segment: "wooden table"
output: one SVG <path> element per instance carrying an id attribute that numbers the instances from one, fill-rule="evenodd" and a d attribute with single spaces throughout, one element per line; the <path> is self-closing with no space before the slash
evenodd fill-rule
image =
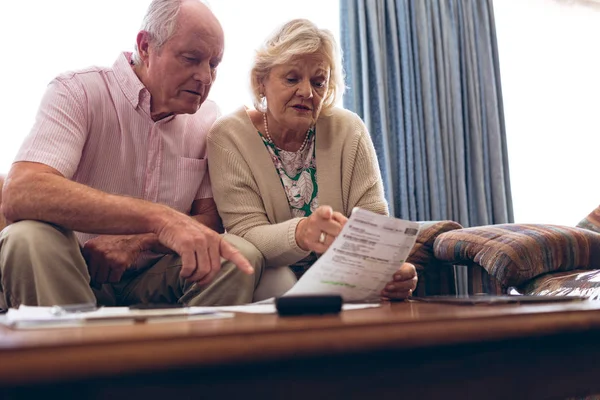
<path id="1" fill-rule="evenodd" d="M 600 393 L 600 302 L 532 305 L 472 306 L 406 302 L 384 305 L 380 308 L 344 312 L 340 315 L 285 318 L 269 315 L 237 314 L 235 318 L 159 324 L 21 331 L 0 328 L 0 397 L 47 396 L 51 393 L 68 398 L 126 398 L 130 399 L 237 398 L 333 399 L 338 398 L 400 398 L 421 399 L 444 398 L 505 399 L 562 398 Z"/>

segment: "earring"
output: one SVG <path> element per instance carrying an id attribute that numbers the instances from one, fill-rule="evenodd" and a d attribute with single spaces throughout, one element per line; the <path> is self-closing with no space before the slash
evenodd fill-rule
<path id="1" fill-rule="evenodd" d="M 266 111 L 267 105 L 267 101 L 266 96 L 263 95 L 265 94 L 260 94 L 260 107 L 261 111 Z"/>

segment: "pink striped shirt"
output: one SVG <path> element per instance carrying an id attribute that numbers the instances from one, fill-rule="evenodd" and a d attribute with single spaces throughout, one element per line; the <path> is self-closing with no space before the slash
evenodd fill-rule
<path id="1" fill-rule="evenodd" d="M 135 74 L 130 64 L 130 53 L 122 53 L 111 68 L 93 67 L 85 70 L 63 74 L 51 82 L 44 96 L 33 128 L 14 160 L 42 163 L 54 168 L 69 179 L 109 193 L 124 195 L 167 205 L 188 215 L 194 199 L 211 198 L 212 194 L 207 168 L 206 149 L 206 134 L 220 112 L 215 103 L 207 100 L 196 113 L 176 115 L 154 122 L 150 115 L 150 94 Z M 77 233 L 78 238 L 81 243 L 97 235 Z"/>

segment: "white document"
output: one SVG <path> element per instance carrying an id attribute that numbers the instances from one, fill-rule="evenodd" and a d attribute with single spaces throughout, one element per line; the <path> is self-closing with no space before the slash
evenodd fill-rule
<path id="1" fill-rule="evenodd" d="M 0 324 L 19 329 L 26 329 L 82 326 L 93 324 L 115 324 L 150 323 L 183 320 L 212 319 L 233 317 L 233 314 L 221 312 L 211 307 L 189 307 L 162 309 L 131 309 L 127 307 L 101 307 L 91 311 L 73 312 L 56 312 L 62 308 L 57 306 L 51 307 L 21 306 L 17 309 L 9 309 L 7 313 L 0 318 Z"/>
<path id="2" fill-rule="evenodd" d="M 392 280 L 393 275 L 405 261 L 416 240 L 419 228 L 419 223 L 381 215 L 363 209 L 355 208 L 340 234 L 328 249 L 307 271 L 302 277 L 284 296 L 332 293 L 340 294 L 346 302 L 360 302 L 379 301 L 382 289 Z"/>

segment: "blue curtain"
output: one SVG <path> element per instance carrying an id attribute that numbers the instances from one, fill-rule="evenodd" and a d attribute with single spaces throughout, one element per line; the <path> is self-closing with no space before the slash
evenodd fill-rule
<path id="1" fill-rule="evenodd" d="M 360 114 L 369 129 L 376 148 L 391 213 L 397 217 L 413 220 L 454 220 L 466 227 L 513 222 L 513 216 L 497 48 L 492 0 L 341 0 L 341 38 L 348 89 L 344 98 L 344 107 Z"/>

